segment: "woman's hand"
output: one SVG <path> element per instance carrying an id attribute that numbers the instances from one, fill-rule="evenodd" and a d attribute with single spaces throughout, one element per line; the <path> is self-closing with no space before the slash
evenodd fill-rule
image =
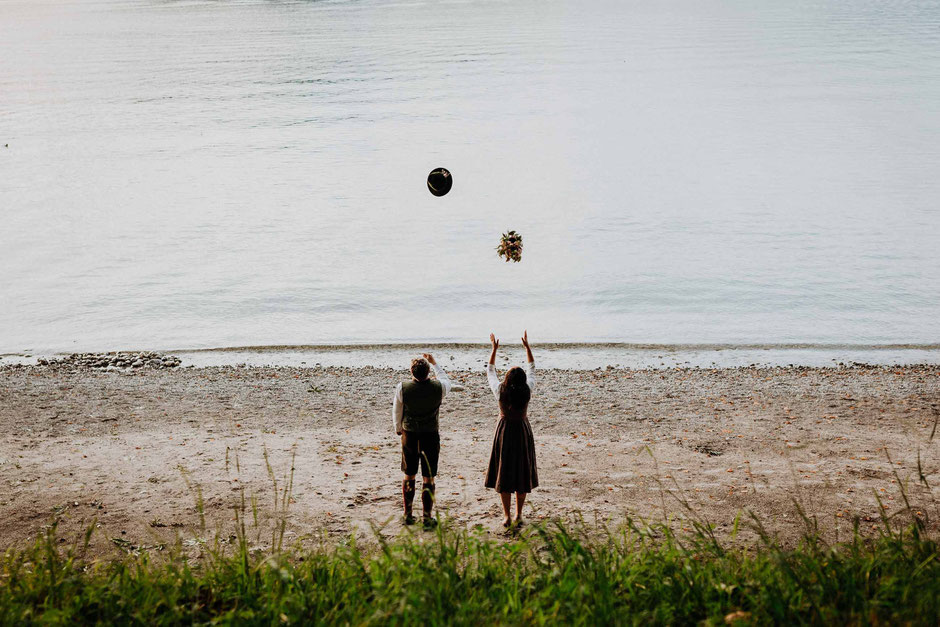
<path id="1" fill-rule="evenodd" d="M 491 346 L 494 351 L 498 348 L 499 344 L 499 340 L 497 339 L 493 333 L 491 333 L 490 336 Z"/>
<path id="2" fill-rule="evenodd" d="M 525 330 L 523 335 L 521 339 L 524 347 L 526 351 L 527 361 L 530 363 L 534 363 L 534 357 L 531 350 L 528 339 L 527 334 L 527 330 Z"/>
<path id="3" fill-rule="evenodd" d="M 422 356 L 428 363 L 432 365 L 436 365 L 436 362 L 432 354 L 428 353 L 423 353 Z"/>

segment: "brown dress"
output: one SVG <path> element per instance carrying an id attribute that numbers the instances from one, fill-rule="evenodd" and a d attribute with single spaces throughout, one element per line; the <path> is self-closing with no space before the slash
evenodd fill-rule
<path id="1" fill-rule="evenodd" d="M 500 419 L 495 432 L 491 455 L 485 481 L 485 487 L 504 493 L 518 492 L 529 493 L 539 485 L 536 460 L 536 453 L 533 435 L 527 416 L 527 406 L 520 409 L 500 407 Z M 494 392 L 498 400 L 499 392 L 498 380 Z M 534 376 L 534 366 L 529 369 Z M 491 388 L 495 372 L 495 368 L 491 380 Z M 534 381 L 530 381 L 530 388 L 533 387 Z"/>

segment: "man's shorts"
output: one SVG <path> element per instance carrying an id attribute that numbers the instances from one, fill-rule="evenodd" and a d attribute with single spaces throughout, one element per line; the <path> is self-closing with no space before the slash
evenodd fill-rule
<path id="1" fill-rule="evenodd" d="M 438 432 L 415 432 L 403 431 L 401 438 L 402 444 L 402 453 L 401 470 L 408 476 L 416 475 L 420 463 L 422 477 L 436 477 L 440 447 L 440 436 Z"/>

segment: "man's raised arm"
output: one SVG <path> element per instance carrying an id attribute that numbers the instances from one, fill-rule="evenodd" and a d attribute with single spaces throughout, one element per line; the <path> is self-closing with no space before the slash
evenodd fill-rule
<path id="1" fill-rule="evenodd" d="M 452 383 L 446 373 L 441 366 L 438 365 L 432 354 L 421 354 L 429 363 L 433 367 L 435 374 L 443 389 L 443 393 L 442 396 L 446 396 L 452 389 Z"/>

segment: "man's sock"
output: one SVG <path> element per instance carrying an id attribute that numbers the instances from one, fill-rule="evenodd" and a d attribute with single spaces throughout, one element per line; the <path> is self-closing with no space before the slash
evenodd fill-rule
<path id="1" fill-rule="evenodd" d="M 434 500 L 435 484 L 428 482 L 423 482 L 422 487 L 422 498 L 423 514 L 425 518 L 430 518 Z"/>
<path id="2" fill-rule="evenodd" d="M 404 479 L 402 483 L 402 487 L 404 510 L 404 514 L 406 518 L 412 517 L 413 505 L 416 489 L 416 481 L 413 479 Z"/>

